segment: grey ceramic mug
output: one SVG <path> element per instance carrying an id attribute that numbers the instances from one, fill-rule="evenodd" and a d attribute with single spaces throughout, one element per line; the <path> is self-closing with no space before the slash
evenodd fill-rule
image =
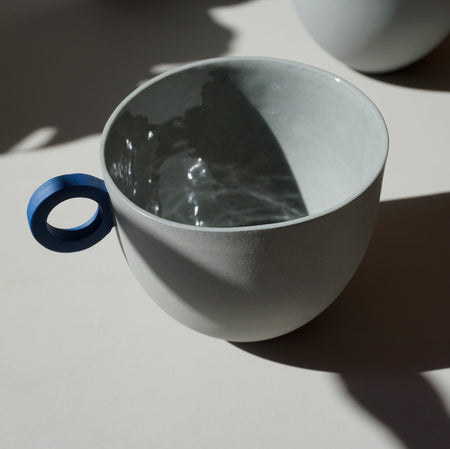
<path id="1" fill-rule="evenodd" d="M 132 93 L 119 105 L 106 124 L 101 143 L 101 164 L 105 182 L 86 175 L 63 175 L 47 182 L 36 191 L 29 203 L 28 216 L 33 235 L 46 247 L 59 251 L 72 251 L 87 248 L 105 235 L 115 225 L 124 254 L 132 271 L 154 301 L 176 320 L 204 334 L 232 341 L 253 341 L 271 338 L 287 333 L 305 324 L 329 306 L 348 283 L 364 256 L 374 225 L 388 148 L 388 135 L 382 116 L 372 102 L 359 90 L 338 76 L 304 64 L 271 58 L 230 58 L 226 57 L 197 62 L 172 70 L 152 79 Z M 92 198 L 100 204 L 96 215 L 86 224 L 76 229 L 64 230 L 52 228 L 46 221 L 49 213 L 60 201 L 75 196 Z"/>

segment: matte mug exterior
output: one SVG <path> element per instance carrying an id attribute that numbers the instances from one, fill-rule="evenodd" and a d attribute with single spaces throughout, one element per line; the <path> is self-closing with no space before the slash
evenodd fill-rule
<path id="1" fill-rule="evenodd" d="M 362 194 L 344 206 L 321 216 L 296 223 L 274 225 L 258 229 L 214 230 L 194 229 L 156 220 L 135 210 L 119 193 L 114 185 L 106 181 L 115 213 L 118 233 L 123 251 L 134 274 L 153 300 L 172 317 L 189 327 L 205 334 L 231 341 L 257 341 L 276 337 L 294 330 L 310 321 L 334 301 L 348 283 L 358 267 L 367 248 L 374 226 L 382 179 L 381 173 Z"/>

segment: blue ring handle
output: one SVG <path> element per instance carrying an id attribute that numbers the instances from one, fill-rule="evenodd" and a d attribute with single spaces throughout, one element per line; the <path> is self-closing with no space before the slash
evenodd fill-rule
<path id="1" fill-rule="evenodd" d="M 72 252 L 84 250 L 94 245 L 109 233 L 115 223 L 109 196 L 103 181 L 93 176 L 84 174 L 67 174 L 50 179 L 39 187 L 33 194 L 29 201 L 27 211 L 28 222 L 34 238 L 42 245 L 51 250 L 59 252 Z M 82 225 L 71 229 L 63 229 L 54 227 L 47 222 L 48 216 L 55 206 L 66 200 L 78 197 L 92 199 L 98 203 L 97 211 L 92 218 Z"/>

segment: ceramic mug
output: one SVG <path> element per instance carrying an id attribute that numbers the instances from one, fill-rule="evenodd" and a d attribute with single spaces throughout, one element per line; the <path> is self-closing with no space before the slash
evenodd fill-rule
<path id="1" fill-rule="evenodd" d="M 101 164 L 104 181 L 88 175 L 70 174 L 51 179 L 36 190 L 29 202 L 28 219 L 33 235 L 43 246 L 56 251 L 69 252 L 87 248 L 103 237 L 115 226 L 123 252 L 133 273 L 156 303 L 179 322 L 204 334 L 232 341 L 254 341 L 272 338 L 289 332 L 308 322 L 332 303 L 353 276 L 365 252 L 373 230 L 388 147 L 388 134 L 383 118 L 373 103 L 359 90 L 338 76 L 304 64 L 276 59 L 252 57 L 224 57 L 189 64 L 155 77 L 137 89 L 120 104 L 106 124 L 101 141 Z M 60 202 L 72 197 L 85 197 L 95 200 L 99 206 L 93 218 L 77 229 L 59 229 L 47 224 L 48 213 Z"/>

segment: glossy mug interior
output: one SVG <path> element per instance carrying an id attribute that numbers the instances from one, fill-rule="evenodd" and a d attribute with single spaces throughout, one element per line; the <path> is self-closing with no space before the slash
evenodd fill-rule
<path id="1" fill-rule="evenodd" d="M 340 293 L 354 274 L 367 248 L 374 224 L 388 147 L 388 134 L 381 114 L 366 96 L 346 81 L 323 70 L 295 62 L 268 58 L 226 58 L 196 62 L 155 77 L 136 90 L 119 105 L 106 124 L 101 143 L 101 160 L 104 182 L 89 175 L 74 174 L 59 176 L 48 181 L 35 191 L 28 206 L 29 225 L 36 239 L 47 248 L 64 252 L 76 251 L 93 245 L 115 225 L 124 254 L 134 274 L 154 301 L 176 320 L 204 334 L 232 341 L 256 341 L 275 337 L 291 331 L 308 322 L 326 308 Z M 48 214 L 60 202 L 73 197 L 87 197 L 99 202 L 97 213 L 84 225 L 74 229 L 57 229 L 47 223 Z"/>

